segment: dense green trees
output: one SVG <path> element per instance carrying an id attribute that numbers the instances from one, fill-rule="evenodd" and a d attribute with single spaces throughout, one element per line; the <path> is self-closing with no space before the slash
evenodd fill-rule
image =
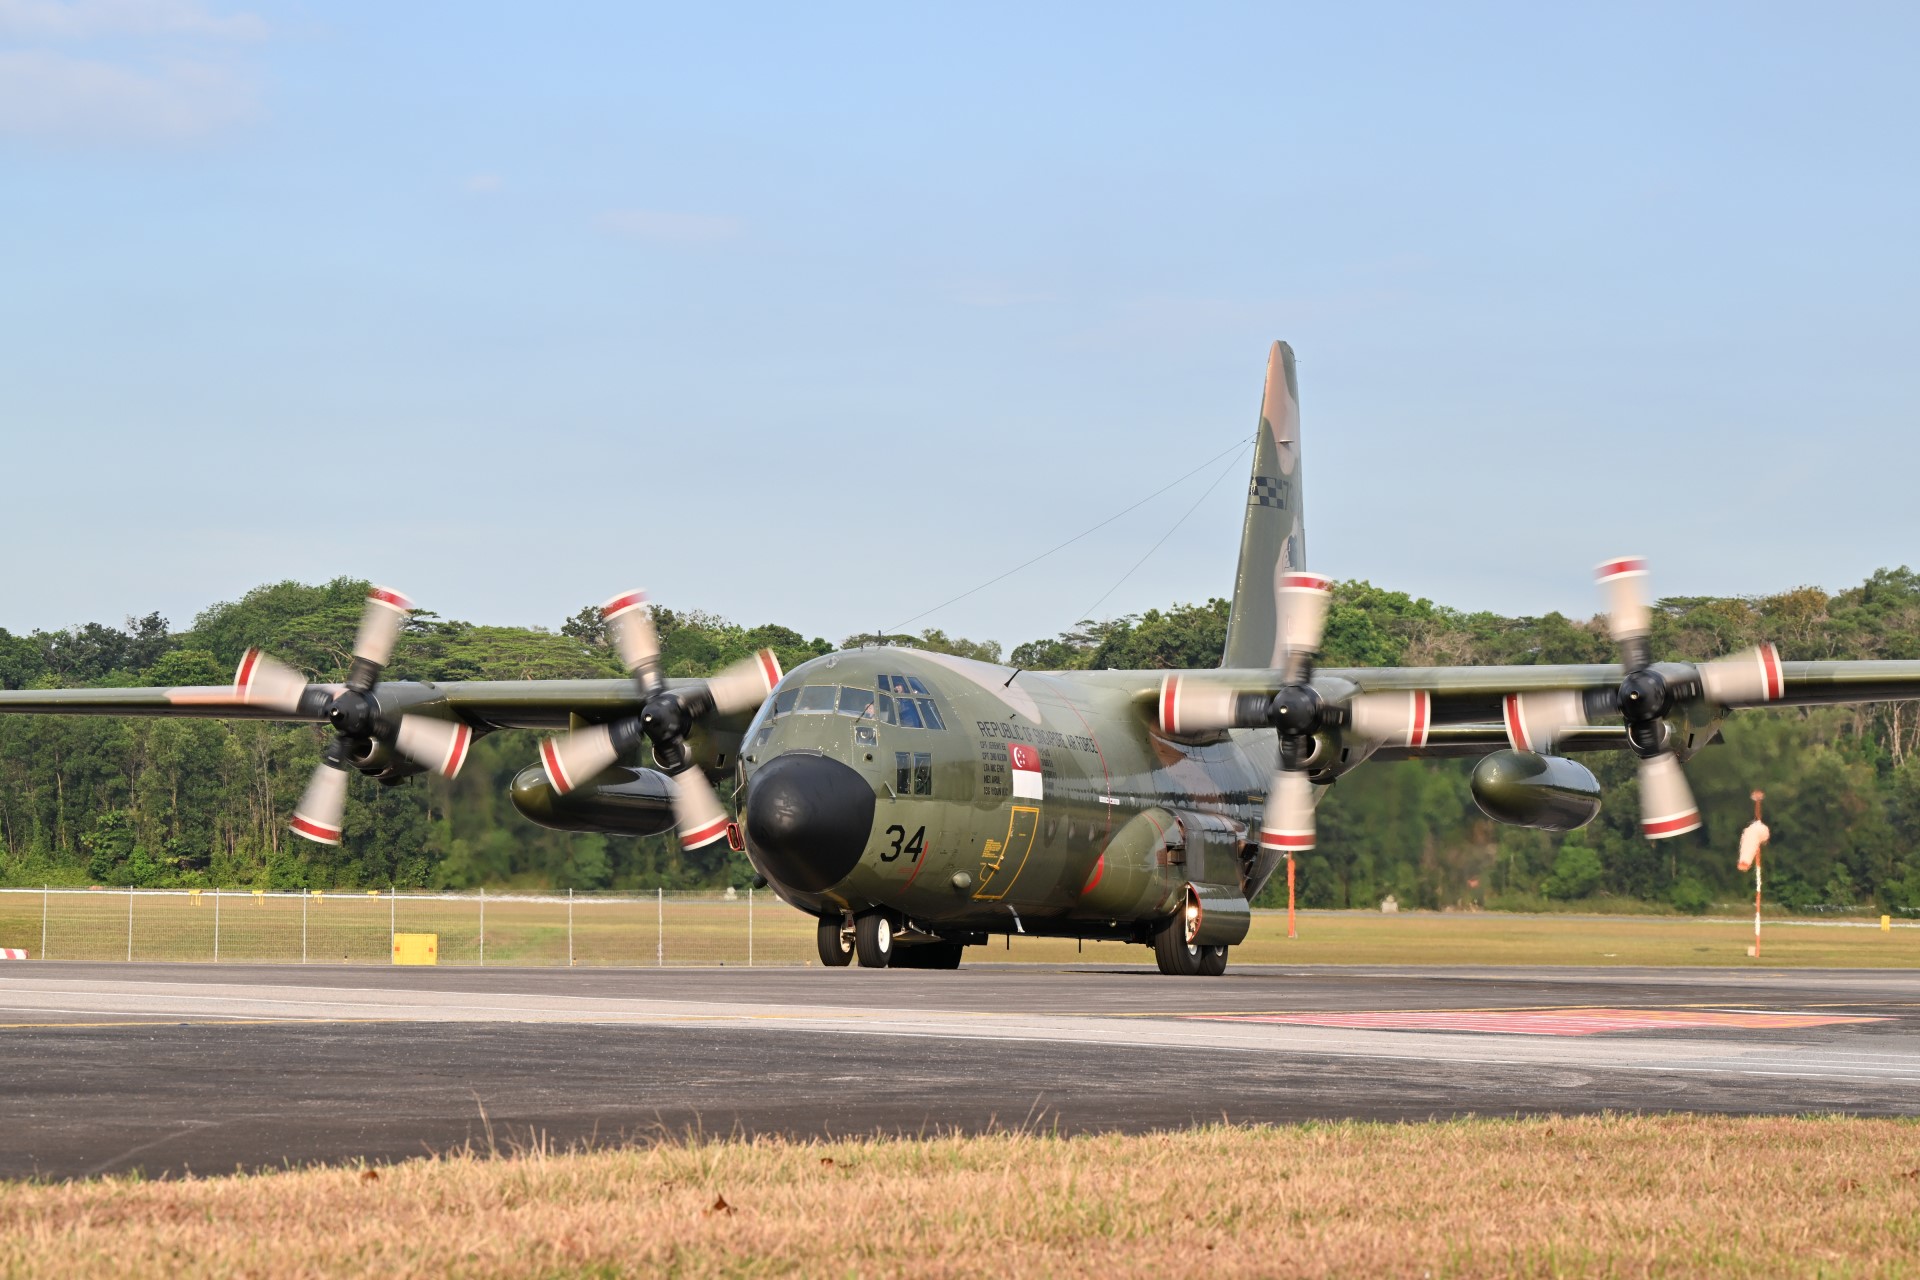
<path id="1" fill-rule="evenodd" d="M 283 825 L 325 743 L 317 727 L 187 720 L 0 717 L 0 879 L 7 883 L 210 884 L 291 887 L 534 885 L 583 888 L 711 885 L 745 880 L 745 862 L 718 854 L 687 860 L 670 841 L 549 833 L 518 818 L 506 795 L 511 776 L 534 759 L 526 734 L 482 738 L 461 778 L 389 788 L 355 782 L 342 847 L 332 850 L 291 837 Z M 1794 907 L 1877 903 L 1896 911 L 1920 907 L 1920 703 L 1739 715 L 1688 767 L 1707 825 L 1699 834 L 1655 845 L 1639 838 L 1632 761 L 1620 755 L 1587 758 L 1608 789 L 1600 819 L 1566 838 L 1492 825 L 1473 808 L 1461 762 L 1365 767 L 1334 786 L 1321 807 L 1321 847 L 1301 860 L 1300 888 L 1305 904 L 1371 907 L 1389 893 L 1408 906 L 1637 902 L 1697 911 L 1742 893 L 1731 854 L 1754 787 L 1766 789 L 1776 852 L 1769 873 L 1775 899 Z M 155 615 L 22 637 L 0 630 L 0 688 L 226 683 L 244 647 L 258 643 L 322 681 L 343 676 L 366 585 L 345 579 L 318 586 L 276 583 L 207 610 L 180 632 Z M 1920 657 L 1920 575 L 1900 568 L 1832 596 L 1810 587 L 1761 598 L 1664 600 L 1655 616 L 1657 654 L 1697 660 L 1769 638 L 1790 658 Z M 1327 627 L 1328 665 L 1603 662 L 1614 656 L 1602 626 L 1585 620 L 1466 614 L 1362 582 L 1339 584 Z M 587 608 L 553 632 L 469 624 L 416 613 L 395 653 L 392 676 L 441 680 L 606 677 L 621 673 L 595 611 Z M 1229 607 L 1219 599 L 1095 623 L 1014 647 L 1007 660 L 1027 668 L 1196 668 L 1216 665 Z M 771 645 L 790 667 L 832 647 L 776 624 L 747 628 L 699 611 L 656 611 L 668 674 L 697 675 Z M 994 660 L 1001 647 L 929 630 L 914 636 L 851 636 Z"/>

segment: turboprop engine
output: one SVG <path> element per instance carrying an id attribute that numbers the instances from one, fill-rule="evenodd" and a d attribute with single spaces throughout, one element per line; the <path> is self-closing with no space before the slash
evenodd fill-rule
<path id="1" fill-rule="evenodd" d="M 674 787 L 668 776 L 650 769 L 614 766 L 605 772 L 601 781 L 563 793 L 554 788 L 543 766 L 532 766 L 522 770 L 511 783 L 512 804 L 525 818 L 548 829 L 637 836 L 660 834 L 675 828 Z"/>
<path id="2" fill-rule="evenodd" d="M 1603 800 L 1599 782 L 1587 768 L 1568 758 L 1507 749 L 1482 757 L 1473 770 L 1470 789 L 1476 804 L 1486 816 L 1503 824 L 1560 832 L 1582 828 L 1596 816 Z"/>

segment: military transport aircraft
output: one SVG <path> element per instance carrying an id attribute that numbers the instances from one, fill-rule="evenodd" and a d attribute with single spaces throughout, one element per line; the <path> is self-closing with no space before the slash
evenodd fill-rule
<path id="1" fill-rule="evenodd" d="M 1733 708 L 1920 698 L 1920 661 L 1783 662 L 1770 644 L 1698 665 L 1654 661 L 1645 564 L 1635 557 L 1610 561 L 1598 570 L 1619 665 L 1316 669 L 1330 582 L 1305 568 L 1297 379 L 1292 349 L 1276 342 L 1270 355 L 1225 651 L 1219 670 L 1036 672 L 891 646 L 833 653 L 783 674 L 770 651 L 702 680 L 663 680 L 650 610 L 638 591 L 610 600 L 603 613 L 632 680 L 418 683 L 380 680 L 411 603 L 385 588 L 371 592 L 345 684 L 322 685 L 254 650 L 244 657 L 232 687 L 0 692 L 0 712 L 245 717 L 331 723 L 335 733 L 290 825 L 308 840 L 338 843 L 348 783 L 355 772 L 393 783 L 422 772 L 457 773 L 474 735 L 505 729 L 563 730 L 513 782 L 512 801 L 533 822 L 560 829 L 643 835 L 675 828 L 688 848 L 729 839 L 784 900 L 815 917 L 824 964 L 956 968 L 966 947 L 1006 932 L 1148 943 L 1163 973 L 1218 975 L 1250 926 L 1250 902 L 1284 859 L 1313 846 L 1317 795 L 1363 761 L 1478 755 L 1471 791 L 1485 814 L 1503 823 L 1566 831 L 1592 820 L 1602 799 L 1594 774 L 1564 753 L 1625 748 L 1638 756 L 1643 834 L 1655 840 L 1693 831 L 1701 823 L 1681 766 Z M 731 779 L 742 820 L 730 820 L 713 784 Z"/>

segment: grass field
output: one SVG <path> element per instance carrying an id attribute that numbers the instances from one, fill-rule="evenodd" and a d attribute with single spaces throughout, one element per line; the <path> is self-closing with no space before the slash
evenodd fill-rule
<path id="1" fill-rule="evenodd" d="M 1233 950 L 1236 963 L 1368 964 L 1646 965 L 1920 967 L 1920 926 L 1902 920 L 1886 933 L 1865 923 L 1769 919 L 1760 961 L 1747 958 L 1751 921 L 1660 916 L 1593 917 L 1494 913 L 1312 912 L 1299 916 L 1298 938 L 1286 938 L 1284 913 L 1257 913 L 1250 939 Z M 188 896 L 107 891 L 57 893 L 47 896 L 45 957 L 60 960 L 125 960 L 134 960 L 212 961 L 217 914 L 220 961 L 389 963 L 389 930 L 437 933 L 441 964 L 481 964 L 481 906 L 477 896 L 329 894 L 317 896 L 235 894 Z M 691 895 L 576 896 L 487 898 L 484 962 L 492 965 L 617 966 L 816 963 L 812 920 L 763 893 L 753 901 Z M 1018 938 L 968 950 L 971 961 L 1147 963 L 1151 957 L 1141 946 Z M 21 947 L 42 958 L 42 899 L 37 892 L 0 894 L 0 946 Z"/>
<path id="2" fill-rule="evenodd" d="M 1904 1121 L 1812 1118 L 1589 1117 L 1402 1125 L 1340 1124 L 1063 1138 L 1042 1134 L 816 1143 L 696 1140 L 590 1154 L 457 1155 L 387 1166 L 143 1183 L 132 1180 L 0 1187 L 0 1275 L 509 1277 L 590 1276 L 1210 1276 L 1909 1276 L 1920 1272 L 1920 1125 Z"/>

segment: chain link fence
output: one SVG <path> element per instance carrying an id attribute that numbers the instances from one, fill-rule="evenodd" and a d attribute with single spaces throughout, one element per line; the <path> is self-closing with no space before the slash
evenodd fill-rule
<path id="1" fill-rule="evenodd" d="M 439 964 L 536 966 L 799 965 L 815 959 L 814 920 L 765 893 L 692 891 L 499 893 L 325 892 L 49 888 L 0 890 L 0 948 L 23 948 L 34 959 L 266 963 L 391 963 L 396 934 L 436 934 Z"/>

